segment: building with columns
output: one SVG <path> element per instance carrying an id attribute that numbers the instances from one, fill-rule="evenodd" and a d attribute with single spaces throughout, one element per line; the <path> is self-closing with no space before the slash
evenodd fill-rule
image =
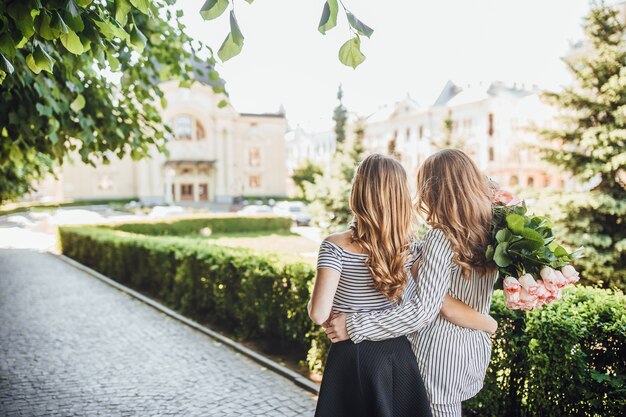
<path id="1" fill-rule="evenodd" d="M 460 86 L 450 81 L 444 87 L 433 106 L 422 107 L 408 96 L 394 105 L 383 108 L 369 118 L 367 122 L 364 145 L 369 152 L 378 152 L 396 155 L 402 161 L 412 181 L 420 164 L 435 151 L 447 147 L 458 147 L 466 151 L 489 176 L 505 187 L 551 188 L 560 189 L 566 186 L 566 179 L 556 170 L 541 160 L 536 148 L 542 141 L 533 129 L 549 127 L 554 120 L 555 110 L 541 101 L 537 88 L 529 88 L 519 85 L 509 85 L 499 82 L 469 86 Z"/>
<path id="2" fill-rule="evenodd" d="M 208 82 L 196 82 L 189 88 L 181 88 L 177 81 L 169 81 L 161 84 L 168 106 L 162 110 L 162 119 L 172 127 L 173 135 L 167 146 L 169 155 L 153 151 L 151 158 L 135 161 L 127 157 L 120 160 L 113 157 L 109 165 L 100 165 L 96 168 L 86 165 L 76 158 L 76 162 L 69 160 L 64 163 L 58 180 L 50 189 L 56 188 L 55 199 L 89 199 L 136 198 L 147 204 L 160 204 L 167 203 L 200 205 L 214 203 L 231 203 L 233 198 L 243 196 L 283 196 L 287 194 L 287 179 L 285 134 L 287 130 L 287 123 L 284 112 L 261 114 L 238 113 L 231 105 L 219 110 L 217 103 L 224 97 L 214 93 Z"/>

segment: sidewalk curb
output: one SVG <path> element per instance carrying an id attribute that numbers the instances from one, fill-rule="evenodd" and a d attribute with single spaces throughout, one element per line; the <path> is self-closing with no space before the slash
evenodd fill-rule
<path id="1" fill-rule="evenodd" d="M 229 347 L 239 353 L 251 359 L 294 383 L 301 388 L 315 395 L 319 395 L 319 386 L 301 375 L 282 365 L 214 331 L 174 311 L 138 292 L 121 284 L 94 270 L 64 255 L 47 252 L 51 255 L 76 268 L 123 292 L 161 312 L 214 339 Z"/>

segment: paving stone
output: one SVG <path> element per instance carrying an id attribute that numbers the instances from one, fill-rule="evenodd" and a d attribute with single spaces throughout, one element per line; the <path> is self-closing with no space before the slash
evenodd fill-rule
<path id="1" fill-rule="evenodd" d="M 49 254 L 26 250 L 0 249 L 0 416 L 194 416 L 211 417 L 246 416 L 281 417 L 293 415 L 312 416 L 315 406 L 315 397 L 287 380 L 202 334 L 68 265 Z"/>

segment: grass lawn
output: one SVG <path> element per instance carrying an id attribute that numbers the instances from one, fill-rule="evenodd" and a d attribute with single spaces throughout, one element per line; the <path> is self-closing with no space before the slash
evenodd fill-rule
<path id="1" fill-rule="evenodd" d="M 285 255 L 297 256 L 300 260 L 314 264 L 319 247 L 318 243 L 294 233 L 288 232 L 267 234 L 263 232 L 249 233 L 214 234 L 204 238 L 210 243 L 219 245 L 235 247 L 245 247 L 257 250 Z"/>

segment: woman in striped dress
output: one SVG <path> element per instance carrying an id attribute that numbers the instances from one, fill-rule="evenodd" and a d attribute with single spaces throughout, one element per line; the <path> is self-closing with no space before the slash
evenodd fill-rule
<path id="1" fill-rule="evenodd" d="M 371 313 L 339 314 L 327 325 L 327 333 L 334 343 L 349 338 L 357 345 L 366 341 L 380 341 L 405 335 L 409 336 L 430 401 L 434 417 L 461 417 L 461 402 L 475 396 L 482 387 L 491 352 L 491 341 L 489 335 L 482 331 L 458 327 L 443 319 L 439 312 L 445 296 L 450 295 L 484 314 L 489 312 L 494 283 L 497 278 L 497 270 L 489 265 L 484 256 L 492 221 L 491 191 L 487 180 L 472 160 L 460 150 L 445 149 L 429 157 L 419 169 L 417 177 L 417 208 L 432 228 L 425 236 L 416 279 L 417 291 L 410 301 L 391 309 Z"/>
<path id="2" fill-rule="evenodd" d="M 368 157 L 357 167 L 350 198 L 350 205 L 355 217 L 350 230 L 329 236 L 321 245 L 318 260 L 318 270 L 309 307 L 309 316 L 319 325 L 328 321 L 332 310 L 345 313 L 363 313 L 386 310 L 413 300 L 415 296 L 415 283 L 409 271 L 413 258 L 411 251 L 412 236 L 411 227 L 413 217 L 405 170 L 396 160 L 376 154 Z M 401 334 L 381 338 L 380 342 L 366 341 L 356 344 L 349 341 L 332 344 L 327 360 L 316 412 L 317 417 L 388 417 L 431 416 L 429 402 L 409 340 Z M 450 319 L 461 325 L 495 331 L 495 322 L 487 315 L 481 314 L 460 302 L 448 297 L 445 303 L 438 305 Z"/>

